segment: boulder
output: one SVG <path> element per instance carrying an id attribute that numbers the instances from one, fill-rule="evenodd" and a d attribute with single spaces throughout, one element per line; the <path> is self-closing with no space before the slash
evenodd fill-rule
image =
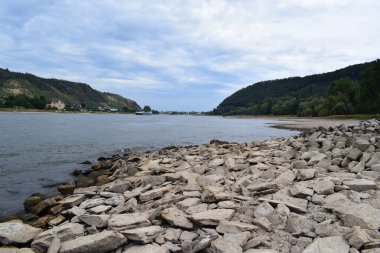
<path id="1" fill-rule="evenodd" d="M 193 225 L 186 214 L 182 211 L 178 209 L 173 207 L 174 208 L 169 208 L 165 209 L 161 212 L 161 216 L 164 220 L 168 221 L 171 225 L 182 228 L 188 229 L 192 229 L 193 227 Z"/>
<path id="2" fill-rule="evenodd" d="M 11 220 L 13 221 L 3 222 L 5 223 L 0 223 L 0 243 L 4 245 L 15 244 L 25 244 L 31 242 L 38 234 L 42 232 L 42 230 L 23 223 L 22 221 L 18 220 Z"/>

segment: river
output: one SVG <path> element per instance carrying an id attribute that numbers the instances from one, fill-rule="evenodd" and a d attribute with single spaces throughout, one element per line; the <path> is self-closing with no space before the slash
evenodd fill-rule
<path id="1" fill-rule="evenodd" d="M 142 116 L 119 114 L 22 113 L 0 113 L 0 216 L 2 216 L 21 211 L 23 200 L 32 193 L 52 194 L 57 190 L 53 186 L 58 183 L 73 180 L 70 174 L 74 169 L 87 169 L 91 166 L 78 163 L 88 160 L 94 163 L 98 157 L 126 153 L 132 150 L 148 151 L 172 145 L 188 145 L 209 143 L 210 140 L 215 139 L 238 142 L 245 142 L 268 139 L 275 137 L 286 137 L 297 134 L 297 132 L 281 129 L 270 128 L 270 124 L 278 122 L 270 119 L 249 119 L 227 118 L 212 116 L 178 116 L 164 115 Z"/>

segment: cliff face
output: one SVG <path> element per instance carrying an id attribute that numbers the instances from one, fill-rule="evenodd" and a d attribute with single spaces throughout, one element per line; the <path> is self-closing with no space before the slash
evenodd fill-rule
<path id="1" fill-rule="evenodd" d="M 117 108 L 120 110 L 126 107 L 130 110 L 141 110 L 140 106 L 134 101 L 116 94 L 100 92 L 92 88 L 87 84 L 55 79 L 48 79 L 39 77 L 31 74 L 25 73 L 12 72 L 6 69 L 0 69 L 0 98 L 4 98 L 13 95 L 24 94 L 28 96 L 43 96 L 48 99 L 54 97 L 58 98 L 65 102 L 69 106 L 74 106 L 84 104 L 88 107 L 108 106 L 113 108 Z"/>

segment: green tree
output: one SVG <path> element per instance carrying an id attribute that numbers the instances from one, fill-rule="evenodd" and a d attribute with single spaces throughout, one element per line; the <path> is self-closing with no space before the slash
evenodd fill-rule
<path id="1" fill-rule="evenodd" d="M 143 109 L 144 112 L 148 112 L 152 111 L 151 107 L 147 105 L 145 105 Z"/>

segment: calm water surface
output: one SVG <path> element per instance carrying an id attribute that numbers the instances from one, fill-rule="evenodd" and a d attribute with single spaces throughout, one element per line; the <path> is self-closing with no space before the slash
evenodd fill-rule
<path id="1" fill-rule="evenodd" d="M 208 143 L 212 139 L 241 142 L 246 142 L 293 135 L 298 133 L 287 130 L 270 128 L 269 125 L 277 121 L 266 119 L 241 119 L 201 116 L 173 116 L 165 115 L 143 116 L 111 114 L 70 114 L 48 113 L 0 113 L 0 216 L 2 216 L 22 210 L 22 203 L 25 198 L 32 193 L 52 194 L 56 188 L 48 186 L 73 179 L 69 174 L 75 169 L 86 169 L 90 166 L 78 164 L 86 160 L 95 161 L 97 157 L 127 152 L 131 150 L 140 150 L 144 151 L 156 149 L 172 145 L 187 145 Z"/>

